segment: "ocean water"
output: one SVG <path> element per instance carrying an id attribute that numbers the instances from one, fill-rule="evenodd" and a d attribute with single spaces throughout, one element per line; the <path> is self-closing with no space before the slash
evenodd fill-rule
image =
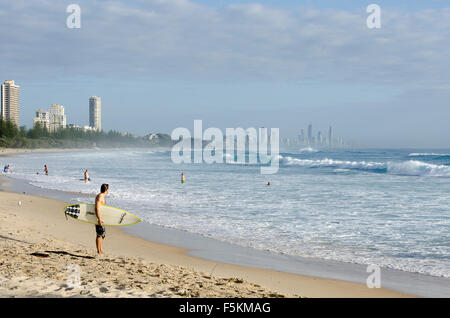
<path id="1" fill-rule="evenodd" d="M 0 164 L 10 164 L 13 170 L 11 177 L 22 179 L 38 187 L 95 194 L 103 182 L 111 185 L 107 203 L 134 213 L 150 223 L 195 233 L 235 244 L 279 253 L 365 264 L 375 264 L 395 269 L 450 278 L 450 150 L 326 150 L 303 148 L 280 153 L 280 171 L 273 175 L 261 175 L 259 164 L 175 164 L 171 162 L 170 151 L 128 150 L 31 154 L 0 158 Z M 85 168 L 89 169 L 92 180 L 88 185 L 81 181 Z M 49 165 L 50 176 L 43 175 L 43 164 Z M 183 186 L 180 181 L 181 171 L 186 175 L 186 182 Z M 80 196 L 74 201 L 85 202 L 90 200 Z"/>

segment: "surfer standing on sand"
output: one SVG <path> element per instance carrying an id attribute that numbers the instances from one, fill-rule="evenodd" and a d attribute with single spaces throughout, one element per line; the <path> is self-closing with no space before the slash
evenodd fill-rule
<path id="1" fill-rule="evenodd" d="M 95 225 L 96 229 L 96 240 L 97 252 L 100 254 L 104 254 L 102 247 L 102 242 L 105 237 L 105 227 L 103 226 L 103 222 L 101 218 L 100 209 L 101 206 L 106 204 L 106 200 L 105 198 L 109 191 L 109 185 L 107 184 L 102 184 L 101 187 L 101 193 L 100 193 L 96 196 L 95 203 L 95 213 L 97 217 L 98 221 L 98 225 Z"/>

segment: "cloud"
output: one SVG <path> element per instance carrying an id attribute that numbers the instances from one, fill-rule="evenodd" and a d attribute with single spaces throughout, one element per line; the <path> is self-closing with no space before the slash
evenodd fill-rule
<path id="1" fill-rule="evenodd" d="M 382 29 L 370 31 L 366 26 L 367 14 L 364 7 L 357 10 L 321 9 L 298 7 L 291 10 L 270 7 L 255 3 L 247 4 L 232 4 L 219 8 L 210 7 L 185 0 L 97 1 L 78 1 L 82 11 L 82 29 L 67 29 L 65 22 L 68 15 L 65 10 L 68 3 L 38 0 L 18 0 L 4 3 L 1 10 L 0 27 L 8 32 L 0 32 L 0 74 L 4 76 L 47 78 L 66 76 L 135 78 L 140 77 L 155 77 L 219 80 L 252 79 L 265 79 L 315 81 L 342 81 L 405 85 L 441 85 L 450 82 L 450 74 L 441 70 L 450 69 L 450 9 L 416 11 L 407 13 L 382 8 Z"/>

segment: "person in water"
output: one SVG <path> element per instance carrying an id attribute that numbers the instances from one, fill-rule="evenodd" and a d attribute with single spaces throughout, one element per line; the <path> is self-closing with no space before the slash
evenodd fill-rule
<path id="1" fill-rule="evenodd" d="M 105 238 L 106 231 L 102 220 L 100 211 L 100 207 L 106 204 L 106 195 L 108 194 L 109 190 L 109 185 L 107 184 L 102 184 L 101 187 L 100 191 L 102 191 L 96 196 L 95 203 L 95 213 L 98 220 L 98 224 L 95 225 L 96 231 L 96 245 L 98 254 L 104 254 L 102 247 L 102 243 L 104 238 Z"/>
<path id="2" fill-rule="evenodd" d="M 3 170 L 4 173 L 6 173 L 10 172 L 10 165 L 8 164 L 7 166 L 6 164 Z"/>
<path id="3" fill-rule="evenodd" d="M 268 181 L 267 186 L 271 186 L 270 181 L 269 183 Z"/>
<path id="4" fill-rule="evenodd" d="M 45 175 L 49 176 L 48 175 L 48 171 L 49 173 L 48 169 L 49 168 L 45 165 L 44 164 L 44 169 Z"/>
<path id="5" fill-rule="evenodd" d="M 185 182 L 185 178 L 184 173 L 181 173 L 181 183 L 184 184 Z"/>
<path id="6" fill-rule="evenodd" d="M 88 183 L 90 181 L 88 169 L 86 169 L 84 173 L 84 177 L 85 183 Z"/>

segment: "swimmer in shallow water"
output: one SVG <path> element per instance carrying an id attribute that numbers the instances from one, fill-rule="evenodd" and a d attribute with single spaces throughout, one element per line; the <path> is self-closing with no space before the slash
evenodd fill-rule
<path id="1" fill-rule="evenodd" d="M 88 169 L 86 169 L 84 173 L 84 177 L 85 183 L 88 183 L 90 181 Z"/>

